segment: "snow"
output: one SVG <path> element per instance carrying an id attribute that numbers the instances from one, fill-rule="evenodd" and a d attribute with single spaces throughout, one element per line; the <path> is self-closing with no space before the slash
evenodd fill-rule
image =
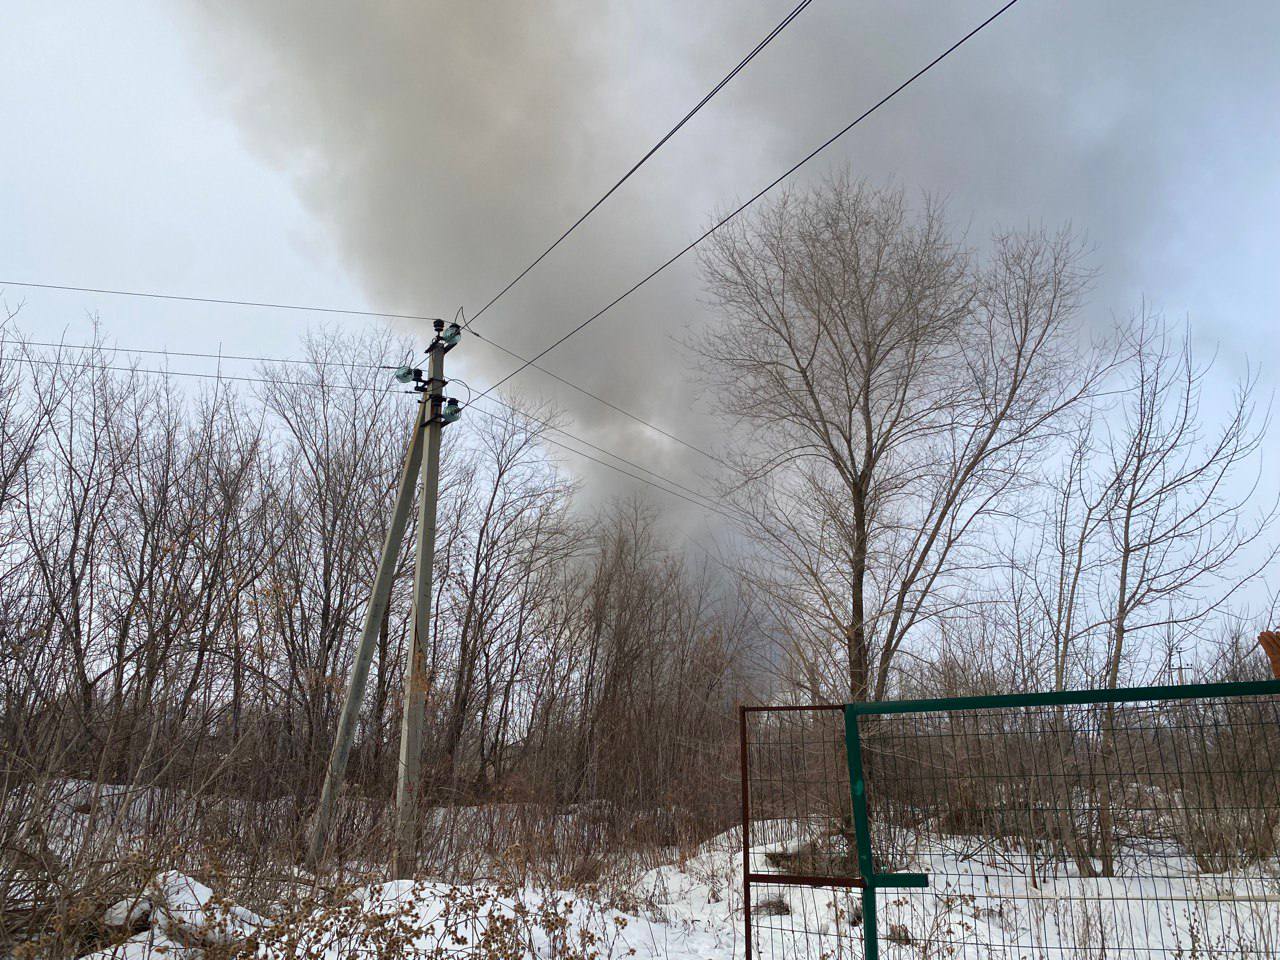
<path id="1" fill-rule="evenodd" d="M 1280 862 L 1259 863 L 1228 875 L 1199 873 L 1192 858 L 1180 855 L 1176 846 L 1144 843 L 1121 851 L 1115 877 L 1081 877 L 1072 863 L 1060 862 L 1033 880 L 1014 865 L 1027 862 L 1023 856 L 976 858 L 971 852 L 981 846 L 973 837 L 945 837 L 931 844 L 921 841 L 914 859 L 902 869 L 929 875 L 928 889 L 884 889 L 876 897 L 882 958 L 944 956 L 965 960 L 996 958 L 1069 958 L 1098 956 L 1261 957 L 1280 956 Z M 762 885 L 753 899 L 756 912 L 765 914 L 755 933 L 759 956 L 777 960 L 861 957 L 861 891 Z M 752 851 L 753 871 L 764 861 L 764 849 Z"/>
<path id="2" fill-rule="evenodd" d="M 131 937 L 121 944 L 86 955 L 82 960 L 163 960 L 202 960 L 205 951 L 170 939 L 160 931 L 146 930 Z"/>
<path id="3" fill-rule="evenodd" d="M 195 958 L 202 956 L 202 947 L 232 945 L 246 941 L 268 925 L 266 920 L 241 907 L 222 901 L 211 888 L 177 871 L 167 871 L 156 876 L 138 898 L 119 901 L 108 908 L 103 917 L 104 925 L 129 929 L 143 922 L 148 923 L 148 929 L 134 935 L 122 944 L 88 955 L 95 960 L 148 960 L 152 957 Z"/>
<path id="4" fill-rule="evenodd" d="M 174 870 L 157 876 L 139 899 L 114 904 L 103 919 L 112 926 L 127 927 L 145 919 L 151 926 L 120 944 L 89 955 L 85 960 L 199 960 L 208 946 L 253 939 L 260 960 L 278 960 L 301 955 L 326 960 L 387 955 L 386 944 L 396 942 L 425 956 L 464 955 L 476 944 L 519 944 L 529 958 L 565 956 L 565 945 L 587 946 L 600 960 L 690 958 L 728 958 L 741 953 L 741 893 L 731 879 L 736 835 L 719 838 L 695 858 L 648 872 L 636 886 L 636 901 L 623 911 L 568 891 L 507 890 L 490 885 L 453 885 L 430 881 L 396 881 L 355 890 L 349 909 L 274 922 L 222 901 L 207 886 Z"/>
<path id="5" fill-rule="evenodd" d="M 249 942 L 260 960 L 299 956 L 332 958 L 389 956 L 394 950 L 436 959 L 457 954 L 542 958 L 573 956 L 578 946 L 601 960 L 730 960 L 743 954 L 740 832 L 733 830 L 709 842 L 694 855 L 643 873 L 620 903 L 598 894 L 401 881 L 362 888 L 341 910 L 268 920 L 220 900 L 208 887 L 175 871 L 158 875 L 138 900 L 121 902 L 108 911 L 108 922 L 127 929 L 145 918 L 150 927 L 116 947 L 93 954 L 94 960 L 194 960 L 215 944 Z M 878 899 L 883 958 L 894 960 L 934 955 L 958 958 L 1093 956 L 1100 945 L 1109 955 L 1280 956 L 1280 864 L 1266 862 L 1230 876 L 1199 874 L 1190 858 L 1180 860 L 1169 850 L 1128 850 L 1114 878 L 1082 878 L 1063 864 L 1054 876 L 1036 880 L 963 853 L 965 837 L 922 848 L 908 869 L 930 874 L 928 890 L 883 890 Z M 780 960 L 858 959 L 862 954 L 859 891 L 772 886 L 757 892 L 757 956 Z M 767 871 L 767 848 L 752 850 L 752 867 Z"/>
<path id="6" fill-rule="evenodd" d="M 177 871 L 170 871 L 156 876 L 144 895 L 154 906 L 160 922 L 154 924 L 164 933 L 190 938 L 197 938 L 206 943 L 221 945 L 239 942 L 255 935 L 267 922 L 242 907 L 220 901 L 210 888 Z"/>

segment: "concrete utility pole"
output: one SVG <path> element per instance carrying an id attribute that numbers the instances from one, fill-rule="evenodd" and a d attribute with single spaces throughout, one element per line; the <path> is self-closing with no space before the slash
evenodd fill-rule
<path id="1" fill-rule="evenodd" d="M 420 370 L 404 367 L 395 372 L 397 381 L 415 384 L 414 389 L 424 395 L 414 412 L 390 526 L 381 555 L 326 774 L 321 798 L 313 820 L 308 855 L 312 867 L 320 866 L 338 797 L 341 789 L 359 715 L 377 636 L 388 605 L 400 548 L 426 443 L 427 469 L 423 476 L 417 537 L 412 640 L 406 679 L 405 710 L 397 785 L 397 835 L 393 868 L 397 879 L 409 875 L 415 858 L 413 813 L 420 770 L 421 733 L 425 695 L 424 664 L 430 616 L 431 570 L 433 561 L 441 428 L 459 417 L 457 399 L 444 397 L 443 355 L 457 343 L 461 330 L 455 322 L 445 331 L 443 321 L 434 321 L 436 336 L 430 346 L 430 378 L 423 382 Z"/>
<path id="2" fill-rule="evenodd" d="M 431 619 L 432 571 L 434 559 L 441 431 L 449 416 L 457 419 L 456 401 L 451 401 L 452 410 L 448 413 L 443 409 L 444 355 L 457 341 L 457 324 L 452 326 L 448 336 L 442 336 L 443 321 L 435 321 L 437 334 L 430 347 L 429 377 L 426 382 L 429 411 L 426 441 L 426 468 L 423 473 L 418 519 L 411 641 L 405 671 L 404 710 L 397 778 L 395 851 L 392 866 L 394 879 L 409 879 L 416 863 L 418 803 L 421 774 L 422 731 L 428 685 L 427 658 Z"/>
<path id="3" fill-rule="evenodd" d="M 423 440 L 430 403 L 424 396 L 414 409 L 405 459 L 394 504 L 392 518 L 380 559 L 341 713 L 319 805 L 313 819 L 308 855 L 313 868 L 320 864 L 331 824 L 335 803 L 343 781 L 378 633 L 387 608 L 399 551 L 412 504 L 414 488 L 422 458 Z"/>

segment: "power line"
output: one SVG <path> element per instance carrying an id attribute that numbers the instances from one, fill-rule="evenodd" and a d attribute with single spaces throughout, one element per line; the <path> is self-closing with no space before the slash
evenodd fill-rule
<path id="1" fill-rule="evenodd" d="M 347 361 L 316 360 L 188 351 L 111 346 L 99 344 L 80 344 L 61 342 L 22 340 L 23 345 L 49 348 L 118 353 L 226 360 L 234 360 L 303 365 L 325 365 L 340 366 L 355 369 L 380 370 L 392 369 L 391 365 L 385 365 Z"/>
<path id="2" fill-rule="evenodd" d="M 548 247 L 481 308 L 470 321 L 463 317 L 464 326 L 468 327 L 532 270 L 615 192 L 808 7 L 813 0 L 801 0 L 766 36 L 611 187 Z M 436 319 L 428 316 L 283 303 L 267 302 L 59 284 L 6 280 L 0 280 L 0 285 L 188 302 L 267 308 L 357 316 L 428 321 Z M 522 362 L 516 373 L 530 366 L 672 441 L 717 462 L 723 462 L 720 458 L 636 415 L 592 392 L 526 359 L 492 339 L 477 333 L 477 337 Z M 202 356 L 198 353 L 102 347 L 110 351 L 179 356 Z M 228 355 L 224 358 L 271 362 L 269 358 Z M 510 374 L 479 396 L 485 397 L 514 374 Z M 283 360 L 273 362 L 304 363 L 308 361 Z M 59 346 L 51 343 L 36 343 L 42 346 Z"/>
<path id="3" fill-rule="evenodd" d="M 73 292 L 91 293 L 171 301 L 225 305 L 378 318 L 432 321 L 440 318 L 431 316 L 284 303 L 254 301 L 131 290 L 104 288 L 0 279 L 0 286 L 12 286 Z"/>
<path id="4" fill-rule="evenodd" d="M 712 513 L 732 522 L 737 521 L 732 515 L 718 508 L 638 475 L 629 472 L 608 462 L 544 436 L 540 438 L 545 442 L 608 468 L 617 472 Z M 486 416 L 504 422 L 511 421 L 481 407 L 476 410 Z"/>
<path id="5" fill-rule="evenodd" d="M 663 272 L 736 217 L 784 180 L 789 177 L 867 118 L 873 114 L 1016 4 L 1019 0 L 1008 0 L 1005 4 L 845 126 L 819 145 L 703 233 L 603 307 L 496 382 L 476 400 L 498 388 L 545 356 Z"/>
<path id="6" fill-rule="evenodd" d="M 249 360 L 268 363 L 313 365 L 313 361 L 291 358 L 240 355 L 190 351 L 170 351 L 139 348 L 112 347 L 104 345 L 22 340 L 23 345 L 92 352 L 98 350 L 116 353 L 133 353 L 194 358 Z M 488 400 L 539 423 L 548 429 L 557 431 L 582 444 L 660 478 L 696 496 L 707 496 L 664 475 L 575 435 L 547 421 L 541 420 L 497 397 L 487 397 Z M 315 386 L 305 382 L 181 371 L 148 370 L 140 368 L 103 365 L 102 369 L 173 375 L 304 386 Z M 341 361 L 317 360 L 316 364 L 375 370 L 389 369 L 387 365 L 352 363 Z M 57 365 L 55 361 L 41 359 L 36 363 Z M 22 361 L 30 358 L 15 357 Z M 450 382 L 462 382 L 455 378 Z"/>
<path id="7" fill-rule="evenodd" d="M 801 0 L 755 47 L 696 104 L 610 188 L 597 200 L 549 246 L 513 278 L 472 317 L 472 323 L 482 315 L 554 250 L 658 151 L 695 115 L 731 81 L 801 13 L 805 10 L 812 0 Z"/>
<path id="8" fill-rule="evenodd" d="M 653 423 L 621 407 L 543 366 L 531 362 L 529 366 L 582 394 L 617 412 L 652 431 L 701 455 L 718 463 L 725 463 L 722 458 L 706 450 L 667 431 Z M 470 332 L 480 340 L 492 346 L 519 361 L 526 361 L 524 357 L 481 333 L 473 327 L 469 327 Z"/>
<path id="9" fill-rule="evenodd" d="M 48 284 L 0 280 L 0 286 L 8 285 L 77 292 L 100 293 L 129 297 L 220 304 L 242 305 L 303 311 L 348 314 L 385 318 L 427 320 L 432 318 L 417 315 L 382 313 L 370 311 L 350 311 L 333 308 L 292 304 L 273 304 L 206 297 L 164 294 L 146 291 L 112 290 L 63 284 Z M 528 364 L 539 371 L 656 433 L 722 464 L 722 459 L 702 448 L 678 437 L 653 423 L 537 364 Z M 34 346 L 98 349 L 115 353 L 129 353 L 268 362 L 306 364 L 312 361 L 291 359 L 181 351 L 82 345 L 35 341 L 25 341 Z M 478 338 L 519 361 L 524 361 L 524 357 L 478 331 L 471 330 Z M 358 368 L 366 365 L 345 363 L 342 365 Z M 385 369 L 379 365 L 371 365 L 368 369 Z"/>
<path id="10" fill-rule="evenodd" d="M 672 490 L 633 474 L 614 465 L 544 436 L 545 441 L 633 478 L 649 484 L 688 501 L 728 517 L 716 507 L 691 499 L 695 497 L 710 500 L 708 496 L 675 480 L 668 476 L 613 452 L 552 423 L 532 415 L 496 397 L 489 397 L 488 400 L 519 416 L 659 479 L 678 489 Z M 162 376 L 182 376 L 203 379 L 301 387 L 315 389 L 319 384 L 300 381 L 171 370 L 95 364 L 94 369 Z M 0 357 L 36 365 L 57 367 L 67 365 L 59 361 L 11 355 Z M 376 385 L 360 386 L 349 384 L 325 384 L 331 388 L 344 389 L 359 393 L 379 390 Z M 476 411 L 492 418 L 503 419 L 482 407 L 477 407 Z M 289 362 L 280 358 L 258 357 L 265 362 Z M 193 353 L 187 355 L 213 358 L 218 355 Z M 692 496 L 685 496 L 676 490 L 683 491 Z"/>
<path id="11" fill-rule="evenodd" d="M 94 364 L 92 369 L 163 376 L 184 376 L 192 378 L 304 387 L 311 388 L 344 389 L 359 393 L 377 391 L 381 389 L 374 385 L 360 386 L 349 384 L 320 383 L 223 374 L 221 373 L 209 374 L 192 371 L 167 370 L 102 364 Z M 9 359 L 35 365 L 58 367 L 68 367 L 66 362 L 8 354 L 0 355 L 0 359 Z M 383 388 L 384 392 L 392 392 L 392 387 Z"/>
<path id="12" fill-rule="evenodd" d="M 21 340 L 24 345 L 47 348 L 80 350 L 91 352 L 97 350 L 120 354 L 135 354 L 223 360 L 233 360 L 302 365 L 330 365 L 356 369 L 381 370 L 392 369 L 393 365 L 341 361 L 315 360 L 193 351 L 182 351 L 47 341 Z M 539 371 L 607 407 L 627 417 L 662 436 L 719 463 L 725 462 L 721 458 L 695 445 L 632 413 L 604 398 L 543 367 L 534 365 Z M 517 360 L 524 360 L 521 355 L 473 329 L 472 333 L 479 339 Z"/>
<path id="13" fill-rule="evenodd" d="M 490 397 L 486 400 L 497 403 L 508 411 L 538 424 L 544 428 L 563 435 L 574 441 L 660 479 L 678 489 L 705 500 L 712 500 L 708 495 L 674 480 L 668 476 L 613 452 L 566 430 L 549 421 L 541 419 L 496 398 Z"/>

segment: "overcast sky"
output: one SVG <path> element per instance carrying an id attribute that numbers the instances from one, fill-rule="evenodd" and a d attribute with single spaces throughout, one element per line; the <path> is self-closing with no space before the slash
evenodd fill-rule
<path id="1" fill-rule="evenodd" d="M 528 3 L 94 2 L 7 1 L 0 43 L 0 278 L 451 316 L 460 305 L 473 312 L 598 196 L 789 9 L 793 2 Z M 1265 392 L 1275 389 L 1280 287 L 1280 3 L 1221 4 L 1172 0 L 1022 0 L 1008 14 L 814 164 L 797 182 L 847 166 L 857 176 L 946 197 L 953 217 L 977 239 L 996 225 L 1071 223 L 1091 240 L 1100 277 L 1088 309 L 1098 324 L 1147 302 L 1189 324 L 1199 344 L 1220 350 L 1222 383 L 1259 363 Z M 995 0 L 819 0 L 577 233 L 477 324 L 516 351 L 535 351 L 587 316 L 697 234 L 714 211 L 749 195 L 992 12 Z M 676 267 L 547 358 L 547 365 L 605 397 L 700 443 L 714 440 L 678 337 L 708 319 L 694 262 Z M 290 355 L 307 320 L 297 314 L 7 288 L 27 334 L 84 338 L 96 313 L 107 338 L 125 346 Z M 696 485 L 700 458 L 529 370 L 512 388 L 561 402 L 583 435 Z M 453 372 L 483 386 L 505 373 L 512 362 L 472 338 L 451 355 Z M 572 462 L 593 491 L 627 489 L 598 466 Z M 173 360 L 174 369 L 210 370 L 209 363 Z M 355 330 L 380 321 L 349 318 L 338 322 Z"/>

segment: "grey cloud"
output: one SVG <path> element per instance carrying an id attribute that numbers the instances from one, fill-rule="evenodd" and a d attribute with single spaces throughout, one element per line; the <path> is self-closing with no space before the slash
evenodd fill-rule
<path id="1" fill-rule="evenodd" d="M 390 310 L 473 311 L 592 201 L 785 12 L 789 2 L 763 8 L 726 2 L 618 5 L 581 3 L 335 4 L 237 1 L 191 8 L 214 95 L 227 102 L 254 148 L 295 179 L 299 195 L 335 239 L 374 303 Z M 1258 149 L 1258 131 L 1274 126 L 1280 70 L 1272 54 L 1280 17 L 1272 4 L 1216 5 L 1148 0 L 1059 4 L 1024 0 L 996 25 L 854 133 L 805 177 L 846 164 L 858 175 L 947 197 L 953 216 L 979 238 L 993 225 L 1070 221 L 1092 239 L 1102 277 L 1091 307 L 1101 316 L 1130 309 L 1140 294 L 1177 299 L 1198 256 L 1196 224 L 1223 213 L 1213 199 L 1182 187 L 1218 167 L 1234 172 L 1224 191 L 1265 178 L 1280 156 L 1274 135 Z M 818 3 L 569 242 L 487 315 L 479 327 L 519 351 L 534 351 L 586 316 L 697 233 L 713 208 L 749 194 L 989 13 L 992 2 Z M 709 442 L 714 431 L 688 408 L 697 390 L 676 342 L 684 328 L 707 320 L 694 263 L 679 266 L 547 358 L 549 367 L 678 432 Z M 704 462 L 531 372 L 515 387 L 555 398 L 592 439 L 686 478 Z M 472 340 L 464 353 L 467 377 L 492 383 L 511 363 Z M 593 481 L 608 475 L 588 464 Z"/>

